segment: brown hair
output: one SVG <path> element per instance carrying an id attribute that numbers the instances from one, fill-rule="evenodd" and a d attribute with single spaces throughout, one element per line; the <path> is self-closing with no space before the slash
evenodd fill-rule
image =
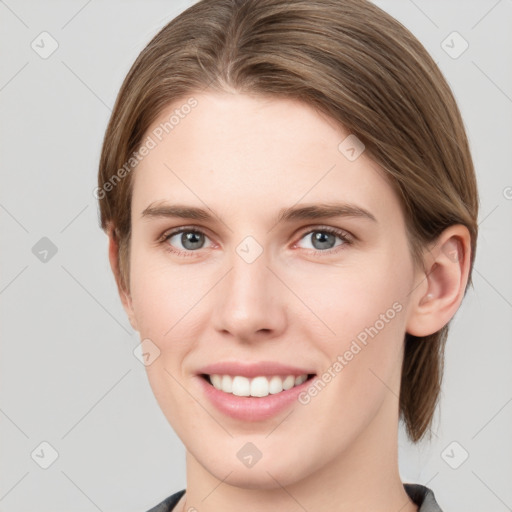
<path id="1" fill-rule="evenodd" d="M 112 229 L 119 248 L 117 279 L 123 289 L 129 292 L 129 255 L 132 176 L 125 164 L 137 151 L 147 130 L 162 110 L 171 103 L 205 89 L 287 97 L 301 100 L 333 119 L 364 142 L 366 152 L 387 174 L 401 198 L 412 252 L 417 262 L 425 244 L 433 242 L 444 229 L 454 224 L 464 224 L 471 234 L 471 271 L 476 251 L 478 201 L 476 181 L 467 139 L 459 110 L 450 88 L 435 63 L 421 44 L 403 25 L 367 0 L 202 0 L 179 15 L 159 31 L 137 58 L 122 85 L 105 135 L 100 161 L 97 193 L 103 230 Z M 448 329 L 448 325 L 436 333 L 422 338 L 406 334 L 400 396 L 400 414 L 411 440 L 417 443 L 429 430 L 438 400 L 443 372 L 444 350 Z"/>

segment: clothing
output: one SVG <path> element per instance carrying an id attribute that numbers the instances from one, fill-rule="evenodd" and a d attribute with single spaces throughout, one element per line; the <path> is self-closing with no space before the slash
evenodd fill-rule
<path id="1" fill-rule="evenodd" d="M 406 492 L 414 503 L 419 506 L 418 512 L 442 512 L 435 499 L 433 491 L 425 486 L 418 484 L 403 484 Z M 167 498 L 159 504 L 149 510 L 148 512 L 171 512 L 179 501 L 185 492 L 185 488 L 172 495 Z"/>

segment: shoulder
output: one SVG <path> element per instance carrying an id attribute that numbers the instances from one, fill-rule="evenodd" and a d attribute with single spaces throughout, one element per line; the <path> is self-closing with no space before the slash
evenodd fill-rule
<path id="1" fill-rule="evenodd" d="M 146 512 L 171 512 L 181 498 L 185 492 L 185 489 L 183 489 L 170 496 L 160 503 L 155 506 Z"/>
<path id="2" fill-rule="evenodd" d="M 423 485 L 419 484 L 415 484 L 405 483 L 404 487 L 407 493 L 413 502 L 419 506 L 418 512 L 443 512 L 439 506 L 435 498 L 433 491 L 427 487 Z"/>

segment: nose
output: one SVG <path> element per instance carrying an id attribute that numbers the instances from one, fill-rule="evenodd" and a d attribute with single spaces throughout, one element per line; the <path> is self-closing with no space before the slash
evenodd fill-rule
<path id="1" fill-rule="evenodd" d="M 247 342 L 277 337 L 285 330 L 287 321 L 286 314 L 286 289 L 276 276 L 268 267 L 269 262 L 264 251 L 255 261 L 247 262 L 235 252 L 230 260 L 231 268 L 216 288 L 212 320 L 215 330 L 225 336 L 231 335 L 234 340 Z"/>

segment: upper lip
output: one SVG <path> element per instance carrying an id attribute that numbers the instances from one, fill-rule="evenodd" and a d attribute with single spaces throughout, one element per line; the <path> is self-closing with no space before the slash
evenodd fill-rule
<path id="1" fill-rule="evenodd" d="M 296 367 L 275 362 L 269 361 L 250 363 L 230 362 L 226 361 L 212 364 L 200 368 L 197 373 L 210 375 L 217 374 L 223 375 L 242 376 L 250 378 L 269 375 L 282 375 L 287 376 L 289 375 L 298 376 L 306 374 L 314 374 L 315 372 L 310 369 Z"/>

